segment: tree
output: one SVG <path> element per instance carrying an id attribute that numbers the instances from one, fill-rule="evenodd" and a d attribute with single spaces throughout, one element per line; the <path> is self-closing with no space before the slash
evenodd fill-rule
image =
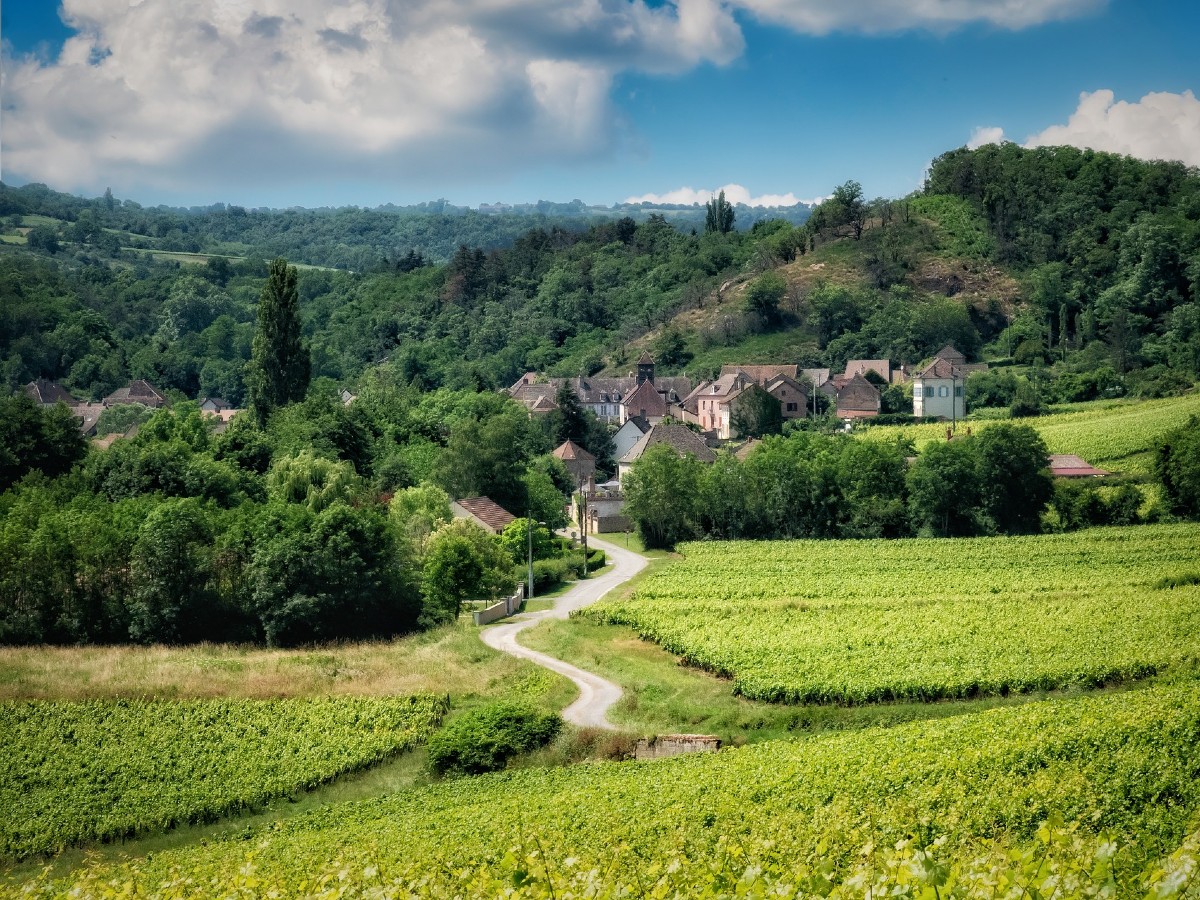
<path id="1" fill-rule="evenodd" d="M 134 586 L 130 607 L 129 638 L 142 643 L 174 643 L 196 639 L 204 630 L 202 617 L 210 599 L 207 588 L 208 572 L 205 549 L 210 541 L 209 529 L 202 509 L 193 498 L 167 501 L 153 510 L 142 523 L 131 557 L 131 573 Z"/>
<path id="2" fill-rule="evenodd" d="M 978 452 L 973 438 L 961 438 L 954 441 L 938 442 L 928 445 L 909 470 L 907 477 L 910 513 L 915 526 L 921 531 L 937 536 L 957 536 L 977 534 L 981 529 L 979 506 L 981 495 Z"/>
<path id="3" fill-rule="evenodd" d="M 464 601 L 480 598 L 493 598 L 513 584 L 511 561 L 495 536 L 466 519 L 456 519 L 436 530 L 428 541 L 422 577 L 423 604 L 420 618 L 421 624 L 427 627 L 455 621 Z"/>
<path id="4" fill-rule="evenodd" d="M 849 224 L 853 230 L 855 239 L 860 239 L 864 228 L 867 210 L 861 185 L 857 181 L 850 180 L 834 189 L 831 200 L 834 207 L 835 225 Z"/>
<path id="5" fill-rule="evenodd" d="M 1167 434 L 1156 449 L 1155 473 L 1162 484 L 1171 512 L 1184 517 L 1200 519 L 1200 418 L 1192 417 L 1186 425 Z"/>
<path id="6" fill-rule="evenodd" d="M 1033 533 L 1039 531 L 1041 514 L 1053 495 L 1053 483 L 1048 470 L 1048 450 L 1042 437 L 1030 426 L 999 424 L 982 431 L 976 439 L 978 452 L 982 508 L 1001 533 Z"/>
<path id="7" fill-rule="evenodd" d="M 331 460 L 317 455 L 310 449 L 293 456 L 282 457 L 273 464 L 267 476 L 267 488 L 271 497 L 289 503 L 305 504 L 314 512 L 320 512 L 337 502 L 351 502 L 363 491 L 363 482 L 348 462 Z"/>
<path id="8" fill-rule="evenodd" d="M 249 403 L 260 425 L 264 425 L 274 409 L 304 399 L 310 379 L 310 363 L 309 350 L 302 338 L 297 285 L 297 272 L 281 257 L 271 263 L 267 281 L 261 292 L 258 307 L 258 326 L 252 345 L 252 352 L 246 378 Z"/>
<path id="9" fill-rule="evenodd" d="M 625 478 L 623 486 L 626 496 L 626 513 L 633 522 L 648 549 L 672 549 L 677 542 L 694 537 L 697 532 L 702 465 L 692 456 L 680 457 L 666 445 L 656 445 L 649 448 L 634 464 Z"/>
<path id="10" fill-rule="evenodd" d="M 403 539 L 408 542 L 418 557 L 424 552 L 425 545 L 432 533 L 440 526 L 453 519 L 448 495 L 439 487 L 428 482 L 397 491 L 389 506 L 389 514 Z"/>
<path id="11" fill-rule="evenodd" d="M 758 385 L 750 385 L 735 401 L 732 415 L 731 426 L 739 438 L 760 438 L 766 435 L 777 435 L 781 433 L 783 422 L 780 401 Z"/>
<path id="12" fill-rule="evenodd" d="M 87 444 L 80 434 L 73 414 L 69 408 L 60 403 L 49 409 L 42 409 L 28 396 L 22 394 L 10 397 L 0 397 L 0 491 L 7 489 L 28 472 L 35 469 L 53 477 L 65 473 L 86 455 Z"/>
<path id="13" fill-rule="evenodd" d="M 717 196 L 706 203 L 705 233 L 727 234 L 734 228 L 735 212 L 732 205 L 727 201 L 722 189 Z"/>
<path id="14" fill-rule="evenodd" d="M 564 381 L 555 393 L 555 403 L 558 408 L 549 416 L 553 430 L 552 439 L 556 447 L 569 440 L 581 445 L 586 445 L 588 425 L 584 410 L 575 392 L 571 387 L 569 381 Z"/>
<path id="15" fill-rule="evenodd" d="M 768 326 L 775 324 L 779 318 L 779 304 L 787 289 L 787 281 L 777 272 L 771 271 L 761 275 L 748 285 L 744 294 L 744 308 L 746 312 L 756 315 Z"/>

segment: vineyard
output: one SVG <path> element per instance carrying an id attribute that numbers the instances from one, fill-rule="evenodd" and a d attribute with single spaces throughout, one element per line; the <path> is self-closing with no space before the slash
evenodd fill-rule
<path id="1" fill-rule="evenodd" d="M 1180 397 L 1138 402 L 1111 401 L 1084 405 L 1083 409 L 1021 420 L 1036 429 L 1044 439 L 1050 452 L 1075 454 L 1098 466 L 1122 473 L 1147 474 L 1150 469 L 1155 441 L 1171 430 L 1186 423 L 1191 416 L 1200 416 L 1200 392 Z M 931 441 L 945 439 L 946 425 L 931 425 L 871 427 L 864 432 L 865 440 L 890 440 L 900 435 L 913 439 L 918 448 Z M 984 420 L 967 423 L 976 431 L 986 428 L 1000 420 Z"/>
<path id="2" fill-rule="evenodd" d="M 1095 529 L 1071 534 L 1005 538 L 699 543 L 682 546 L 684 558 L 650 575 L 627 600 L 603 602 L 581 613 L 598 621 L 627 625 L 692 665 L 732 678 L 734 691 L 750 698 L 777 702 L 853 704 L 900 699 L 936 700 L 1126 682 L 1200 661 L 1200 525 Z"/>
<path id="3" fill-rule="evenodd" d="M 25 886 L 23 896 L 203 897 L 212 896 L 628 897 L 905 896 L 993 896 L 1074 896 L 1090 889 L 1107 896 L 1178 896 L 1197 887 L 1196 811 L 1200 808 L 1200 684 L 1182 679 L 1170 685 L 1070 699 L 1055 699 L 942 719 L 840 733 L 648 763 L 604 763 L 553 769 L 524 769 L 404 791 L 370 801 L 341 804 L 202 846 L 159 853 L 142 861 L 78 869 L 64 881 L 43 880 Z M 1063 895 L 1050 890 L 1062 878 Z"/>
<path id="4" fill-rule="evenodd" d="M 19 858 L 86 842 L 107 841 L 181 824 L 210 821 L 295 791 L 311 788 L 372 764 L 426 740 L 446 711 L 445 701 L 428 695 L 394 699 L 240 700 L 213 701 L 9 702 L 0 704 L 0 731 L 6 740 L 0 764 L 0 855 Z"/>

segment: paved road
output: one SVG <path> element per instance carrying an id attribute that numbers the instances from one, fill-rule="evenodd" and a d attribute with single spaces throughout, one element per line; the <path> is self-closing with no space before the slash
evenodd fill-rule
<path id="1" fill-rule="evenodd" d="M 541 621 L 551 618 L 566 619 L 572 611 L 588 606 L 643 569 L 648 562 L 645 558 L 606 541 L 589 536 L 589 545 L 603 548 L 614 565 L 605 573 L 576 583 L 556 599 L 552 609 L 520 614 L 481 630 L 481 639 L 491 647 L 535 663 L 563 675 L 573 681 L 580 690 L 580 697 L 563 711 L 563 718 L 572 724 L 613 729 L 606 716 L 607 710 L 621 697 L 621 689 L 611 682 L 548 655 L 527 648 L 517 642 L 517 634 Z"/>

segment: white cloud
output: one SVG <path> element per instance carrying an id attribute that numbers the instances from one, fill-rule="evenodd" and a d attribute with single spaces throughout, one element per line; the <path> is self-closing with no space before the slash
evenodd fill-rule
<path id="1" fill-rule="evenodd" d="M 1019 29 L 1051 21 L 1066 19 L 1104 7 L 1106 0 L 856 0 L 852 2 L 831 2 L 827 0 L 736 0 L 738 5 L 750 11 L 759 19 L 782 24 L 802 33 L 821 35 L 836 31 L 880 33 L 912 29 L 947 31 L 972 23 L 980 22 L 1007 29 Z"/>
<path id="2" fill-rule="evenodd" d="M 1003 128 L 994 126 L 990 127 L 984 126 L 976 128 L 972 133 L 966 145 L 969 149 L 974 149 L 989 144 L 1001 144 L 1005 139 L 1005 133 Z"/>
<path id="3" fill-rule="evenodd" d="M 726 64 L 741 55 L 744 39 L 729 7 L 718 0 L 685 0 L 654 7 L 641 0 L 320 0 L 120 0 L 63 0 L 63 17 L 76 31 L 53 62 L 30 59 L 4 61 L 6 170 L 65 189 L 152 187 L 171 191 L 239 178 L 248 183 L 348 174 L 370 177 L 403 174 L 408 180 L 465 167 L 494 169 L 609 153 L 622 136 L 610 99 L 612 80 L 619 71 L 683 72 L 701 63 Z"/>
<path id="4" fill-rule="evenodd" d="M 702 64 L 726 65 L 743 54 L 744 38 L 736 16 L 743 13 L 802 32 L 818 34 L 837 29 L 871 32 L 916 28 L 943 30 L 974 21 L 1015 29 L 1093 9 L 1105 0 L 866 0 L 836 5 L 820 0 L 255 0 L 62 0 L 63 18 L 75 31 L 56 59 L 4 59 L 4 177 L 45 181 L 60 189 L 97 192 L 107 185 L 122 193 L 155 191 L 203 197 L 234 185 L 273 186 L 350 177 L 381 185 L 403 181 L 415 189 L 445 174 L 501 172 L 612 154 L 629 136 L 611 99 L 614 80 L 620 73 L 680 74 Z"/>
<path id="5" fill-rule="evenodd" d="M 1136 102 L 1116 101 L 1112 90 L 1081 93 L 1078 106 L 1065 125 L 1054 125 L 1028 138 L 1024 146 L 1069 145 L 1119 153 L 1145 159 L 1179 160 L 1191 166 L 1200 166 L 1200 102 L 1191 91 L 1149 93 Z"/>
<path id="6" fill-rule="evenodd" d="M 717 195 L 719 191 L 724 191 L 727 200 L 731 203 L 752 206 L 791 206 L 801 203 L 811 204 L 819 203 L 823 198 L 804 200 L 796 197 L 793 193 L 752 196 L 749 190 L 738 184 L 727 184 L 722 187 L 709 190 L 699 190 L 688 187 L 683 187 L 660 194 L 652 193 L 627 198 L 624 203 L 641 203 L 683 205 L 704 204 Z"/>

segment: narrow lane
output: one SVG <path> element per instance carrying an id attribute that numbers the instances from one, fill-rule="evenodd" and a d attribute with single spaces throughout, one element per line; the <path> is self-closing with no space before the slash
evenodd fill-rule
<path id="1" fill-rule="evenodd" d="M 556 599 L 552 609 L 520 614 L 481 630 L 481 639 L 491 647 L 514 656 L 528 660 L 567 677 L 577 685 L 581 695 L 561 713 L 565 720 L 576 725 L 614 729 L 607 717 L 607 710 L 621 698 L 621 688 L 607 680 L 543 653 L 526 648 L 517 641 L 517 635 L 541 621 L 552 618 L 565 619 L 573 611 L 590 605 L 643 569 L 648 562 L 645 558 L 606 541 L 589 536 L 589 545 L 604 549 L 613 567 L 603 574 L 577 582 Z"/>

